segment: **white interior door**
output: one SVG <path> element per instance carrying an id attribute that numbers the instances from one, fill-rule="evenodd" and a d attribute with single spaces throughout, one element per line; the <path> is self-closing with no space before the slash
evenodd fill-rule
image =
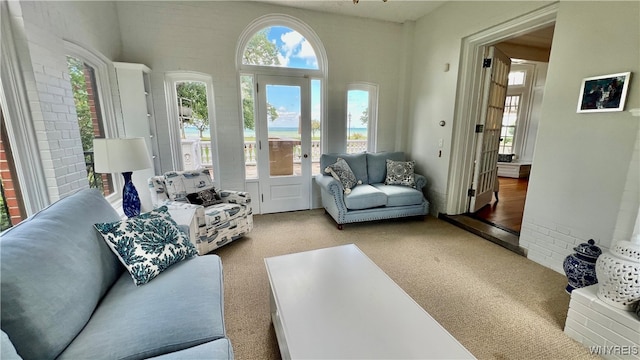
<path id="1" fill-rule="evenodd" d="M 470 192 L 470 203 L 469 212 L 475 212 L 491 202 L 494 186 L 497 179 L 497 164 L 504 107 L 507 92 L 508 78 L 511 62 L 510 58 L 494 47 L 489 47 L 487 56 L 484 61 L 485 72 L 484 79 L 481 118 L 476 128 L 477 138 L 476 154 L 472 188 Z"/>
<path id="2" fill-rule="evenodd" d="M 309 79 L 299 77 L 265 76 L 257 76 L 257 115 L 258 169 L 261 197 L 261 213 L 269 213 L 309 209 L 311 196 L 311 131 Z"/>

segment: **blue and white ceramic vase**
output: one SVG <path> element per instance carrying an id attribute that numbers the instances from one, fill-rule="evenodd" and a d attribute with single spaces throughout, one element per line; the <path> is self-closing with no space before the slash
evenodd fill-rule
<path id="1" fill-rule="evenodd" d="M 595 284 L 598 282 L 596 274 L 596 261 L 603 251 L 597 246 L 595 246 L 595 241 L 591 238 L 587 243 L 583 243 L 575 247 L 574 248 L 575 254 L 570 255 L 565 258 L 563 265 L 564 270 L 568 280 L 568 284 L 566 290 L 569 294 L 576 288 L 584 287 Z"/>
<path id="2" fill-rule="evenodd" d="M 141 210 L 141 202 L 139 198 L 139 195 L 132 181 L 132 172 L 122 172 L 124 178 L 123 197 L 123 208 L 125 215 L 130 218 L 139 215 Z"/>

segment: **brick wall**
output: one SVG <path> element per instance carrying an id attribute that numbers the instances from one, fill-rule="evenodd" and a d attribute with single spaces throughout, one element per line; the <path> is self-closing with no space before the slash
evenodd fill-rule
<path id="1" fill-rule="evenodd" d="M 18 184 L 13 174 L 14 165 L 13 160 L 6 135 L 6 130 L 4 126 L 4 121 L 3 119 L 0 131 L 2 135 L 0 138 L 0 178 L 2 182 L 3 192 L 4 199 L 9 212 L 10 221 L 13 226 L 25 218 L 24 208 L 22 201 Z M 0 117 L 2 117 L 1 112 Z"/>

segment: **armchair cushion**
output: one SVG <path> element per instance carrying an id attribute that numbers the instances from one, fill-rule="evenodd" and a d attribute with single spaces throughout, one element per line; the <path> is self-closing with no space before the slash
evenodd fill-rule
<path id="1" fill-rule="evenodd" d="M 170 200 L 188 202 L 187 195 L 214 188 L 214 186 L 208 169 L 201 169 L 203 170 L 185 171 L 173 171 L 165 173 L 164 177 L 167 194 L 168 194 Z"/>

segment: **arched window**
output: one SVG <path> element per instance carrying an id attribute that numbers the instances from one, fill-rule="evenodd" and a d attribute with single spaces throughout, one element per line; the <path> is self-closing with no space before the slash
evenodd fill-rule
<path id="1" fill-rule="evenodd" d="M 323 149 L 324 122 L 326 67 L 326 55 L 320 40 L 312 29 L 302 22 L 290 16 L 279 14 L 273 14 L 258 18 L 248 26 L 240 37 L 237 50 L 237 63 L 240 81 L 244 138 L 245 174 L 247 179 L 258 179 L 257 162 L 256 125 L 255 121 L 257 76 L 262 75 L 284 75 L 309 79 L 311 118 L 311 144 L 312 174 L 319 173 L 319 158 Z M 296 137 L 295 134 L 284 134 L 285 128 L 294 132 L 293 126 L 285 126 L 290 114 L 283 105 L 277 103 L 273 97 L 274 103 L 267 103 L 269 117 L 272 121 L 268 127 L 279 127 L 281 136 Z M 294 156 L 301 156 L 294 151 Z"/>
<path id="2" fill-rule="evenodd" d="M 94 172 L 93 151 L 93 138 L 102 138 L 117 137 L 117 127 L 114 107 L 111 96 L 111 87 L 109 79 L 108 60 L 97 54 L 69 41 L 65 41 L 65 47 L 67 59 L 67 66 L 76 109 L 88 180 L 90 187 L 98 189 L 112 202 L 117 200 L 115 195 L 120 187 L 120 180 L 112 174 L 100 174 Z"/>
<path id="3" fill-rule="evenodd" d="M 209 168 L 215 184 L 219 186 L 219 168 L 215 114 L 213 81 L 209 75 L 192 72 L 170 72 L 165 77 L 165 86 L 168 101 L 167 106 L 171 141 L 173 148 L 175 167 L 184 170 L 192 170 L 203 167 Z"/>

